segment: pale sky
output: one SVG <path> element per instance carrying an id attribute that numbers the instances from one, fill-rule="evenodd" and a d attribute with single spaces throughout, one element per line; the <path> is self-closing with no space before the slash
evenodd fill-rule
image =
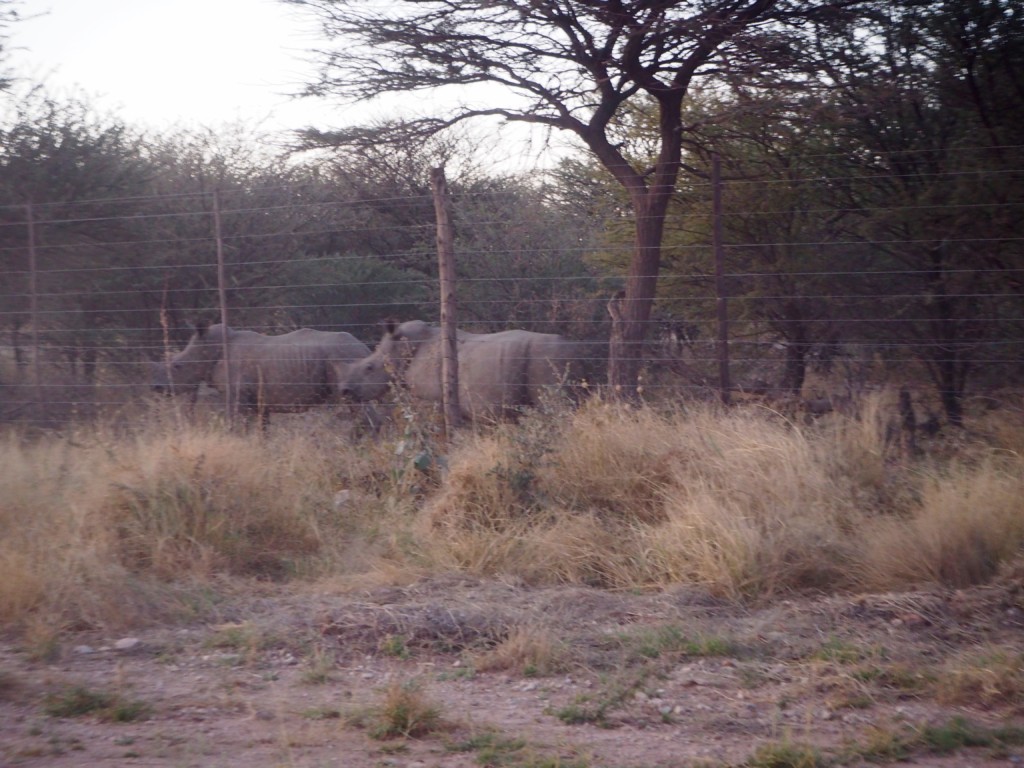
<path id="1" fill-rule="evenodd" d="M 46 92 L 58 97 L 80 96 L 101 114 L 114 114 L 132 127 L 162 131 L 177 128 L 217 127 L 240 122 L 260 133 L 275 133 L 313 126 L 324 129 L 365 122 L 384 113 L 384 107 L 349 108 L 325 100 L 289 98 L 315 76 L 309 51 L 323 42 L 312 14 L 274 0 L 21 0 L 16 6 L 23 19 L 9 26 L 10 68 L 12 75 L 46 85 Z M 535 169 L 541 151 L 539 134 L 521 125 L 506 128 L 495 134 L 493 151 L 487 152 L 491 162 L 505 170 Z M 398 99 L 396 104 L 430 109 L 430 102 Z"/>
<path id="2" fill-rule="evenodd" d="M 112 112 L 134 126 L 154 128 L 216 126 L 240 120 L 273 131 L 332 121 L 329 105 L 312 100 L 293 101 L 287 95 L 298 90 L 314 71 L 306 53 L 317 41 L 313 19 L 275 0 L 22 0 L 17 6 L 24 19 L 9 27 L 12 73 L 46 85 L 49 93 L 82 95 L 101 111 Z"/>

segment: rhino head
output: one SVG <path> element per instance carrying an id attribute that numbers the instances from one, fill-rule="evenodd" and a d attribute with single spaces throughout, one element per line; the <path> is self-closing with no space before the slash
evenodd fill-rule
<path id="1" fill-rule="evenodd" d="M 186 348 L 163 361 L 149 363 L 149 371 L 151 388 L 158 393 L 168 395 L 185 392 L 196 392 L 200 383 L 212 381 L 215 369 L 223 351 L 223 325 L 212 326 L 197 326 Z"/>

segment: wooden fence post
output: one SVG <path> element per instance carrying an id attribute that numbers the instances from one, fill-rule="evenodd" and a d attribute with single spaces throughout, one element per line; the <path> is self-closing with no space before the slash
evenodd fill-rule
<path id="1" fill-rule="evenodd" d="M 29 290 L 31 333 L 33 385 L 33 409 L 35 418 L 41 418 L 41 406 L 44 401 L 41 391 L 38 299 L 37 256 L 36 233 L 33 204 L 29 202 L 26 207 L 29 267 Z"/>
<path id="2" fill-rule="evenodd" d="M 431 169 L 431 185 L 436 217 L 436 227 L 440 285 L 440 314 L 442 333 L 442 406 L 445 441 L 449 439 L 460 418 L 458 377 L 457 339 L 453 234 L 450 217 L 450 204 L 443 166 Z"/>
<path id="3" fill-rule="evenodd" d="M 723 404 L 729 405 L 731 401 L 731 390 L 728 340 L 729 336 L 727 299 L 725 286 L 724 267 L 724 253 L 722 229 L 722 199 L 720 159 L 716 151 L 712 156 L 713 218 L 713 247 L 715 266 L 715 282 L 718 326 L 717 353 L 719 367 L 720 397 Z"/>
<path id="4" fill-rule="evenodd" d="M 227 423 L 229 427 L 233 426 L 236 396 L 233 385 L 232 368 L 230 357 L 230 346 L 228 342 L 228 311 L 226 295 L 226 283 L 219 192 L 216 188 L 213 192 L 213 217 L 217 265 L 218 293 L 221 323 L 223 328 L 222 340 L 225 382 L 225 402 Z"/>

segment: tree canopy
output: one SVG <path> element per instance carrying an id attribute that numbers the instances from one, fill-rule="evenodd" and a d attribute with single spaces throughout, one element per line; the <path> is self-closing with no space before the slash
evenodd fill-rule
<path id="1" fill-rule="evenodd" d="M 327 45 L 318 52 L 322 65 L 319 78 L 307 87 L 307 94 L 363 102 L 386 94 L 411 94 L 459 89 L 466 95 L 439 114 L 402 118 L 380 125 L 306 134 L 309 140 L 340 145 L 417 140 L 472 118 L 492 117 L 567 131 L 575 134 L 628 193 L 635 221 L 634 251 L 610 353 L 609 382 L 626 395 L 634 391 L 659 273 L 665 215 L 681 169 L 683 137 L 690 128 L 682 122 L 682 109 L 694 82 L 709 78 L 719 83 L 742 82 L 744 88 L 774 87 L 807 67 L 801 57 L 815 23 L 828 22 L 844 8 L 857 5 L 856 0 L 840 0 L 825 4 L 803 0 L 548 0 L 480 0 L 461 2 L 406 0 L 380 5 L 350 0 L 284 0 L 317 13 Z M 649 165 L 636 165 L 615 140 L 617 122 L 636 98 L 649 99 L 657 109 L 657 149 Z M 484 95 L 473 88 L 487 85 Z"/>

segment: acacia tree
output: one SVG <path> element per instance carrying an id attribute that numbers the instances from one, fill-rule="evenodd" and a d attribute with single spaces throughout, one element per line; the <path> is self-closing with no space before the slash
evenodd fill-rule
<path id="1" fill-rule="evenodd" d="M 461 102 L 442 113 L 332 132 L 309 131 L 306 138 L 331 145 L 418 142 L 472 118 L 491 118 L 574 133 L 627 192 L 634 219 L 634 250 L 609 349 L 609 384 L 625 395 L 634 393 L 658 278 L 666 212 L 682 167 L 682 145 L 687 130 L 681 115 L 692 85 L 703 78 L 737 79 L 754 88 L 797 63 L 800 40 L 816 17 L 855 5 L 857 0 L 623 0 L 402 0 L 382 5 L 350 0 L 282 0 L 314 11 L 329 45 L 316 52 L 321 64 L 319 78 L 307 87 L 306 94 L 364 101 L 386 94 L 414 94 L 489 85 L 485 103 Z M 657 151 L 651 166 L 632 163 L 615 140 L 615 125 L 623 110 L 636 98 L 650 98 L 657 108 Z"/>

